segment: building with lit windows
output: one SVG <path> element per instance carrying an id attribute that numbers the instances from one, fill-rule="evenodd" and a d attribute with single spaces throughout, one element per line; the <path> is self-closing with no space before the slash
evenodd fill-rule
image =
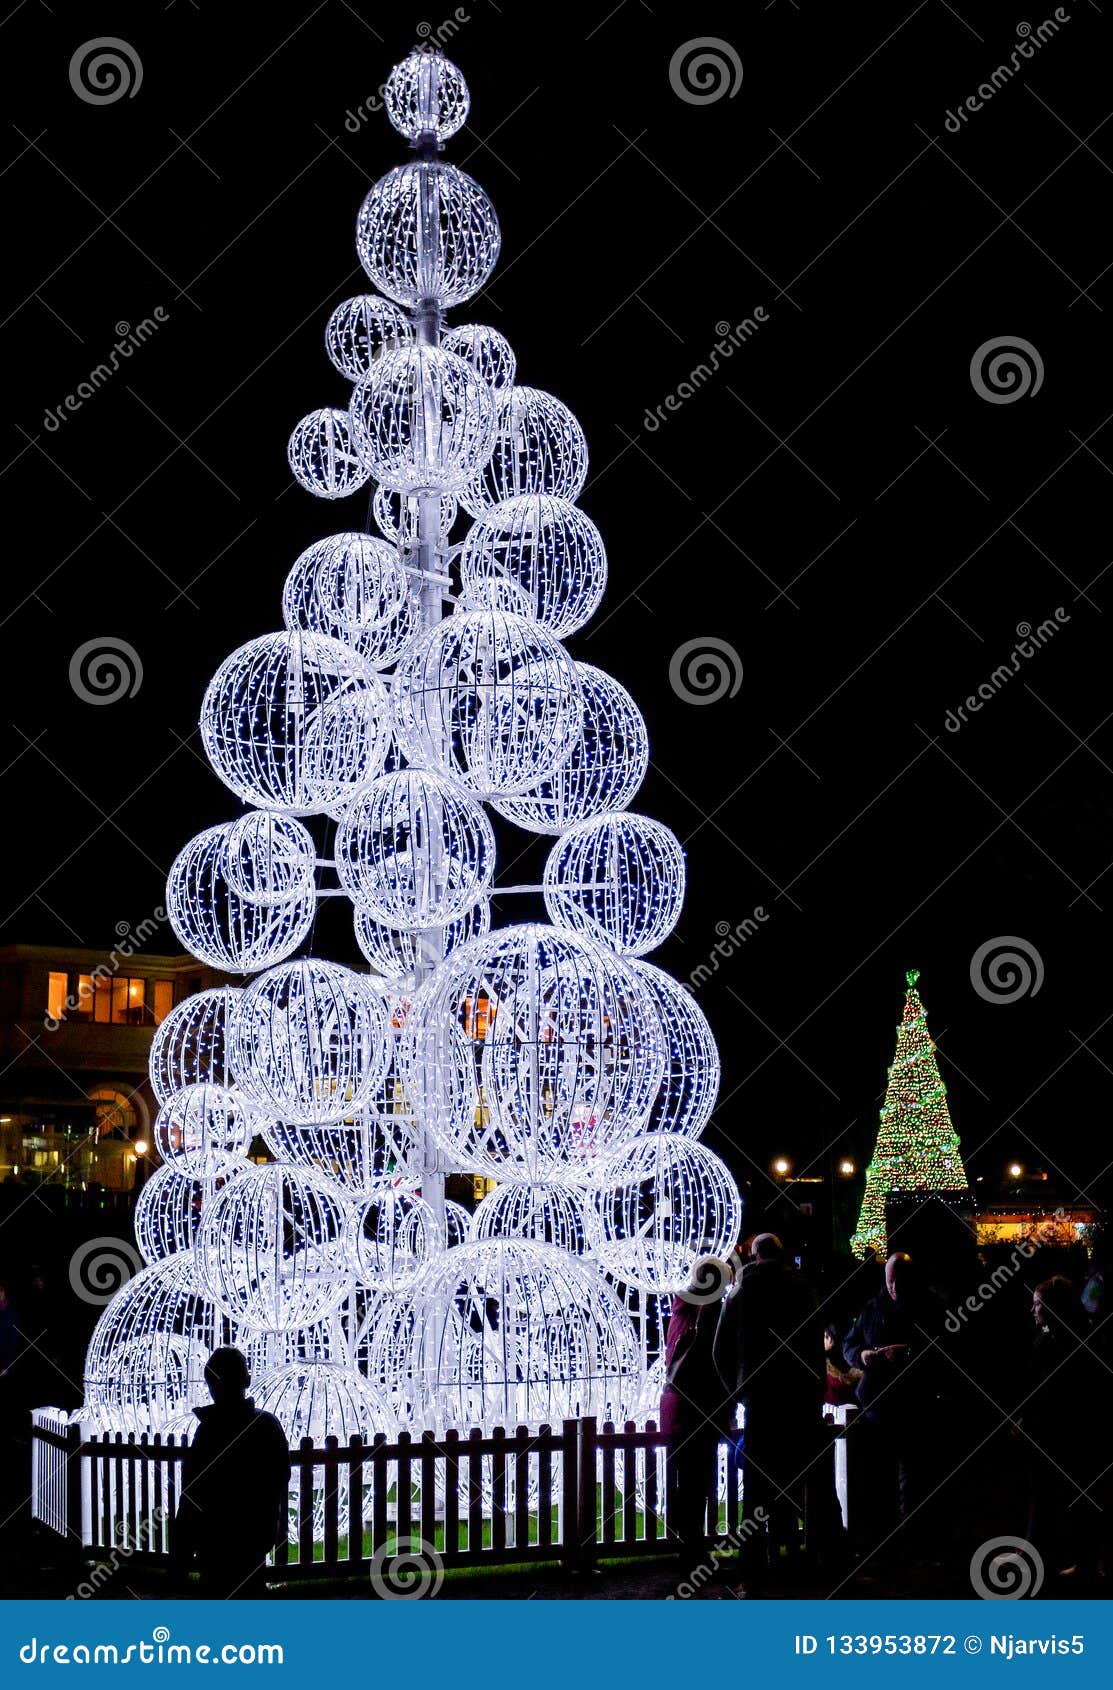
<path id="1" fill-rule="evenodd" d="M 187 955 L 123 954 L 76 948 L 16 944 L 0 947 L 0 1179 L 127 1192 L 133 1187 L 142 1163 L 156 1106 L 146 1073 L 153 1031 L 178 1001 L 224 978 Z"/>

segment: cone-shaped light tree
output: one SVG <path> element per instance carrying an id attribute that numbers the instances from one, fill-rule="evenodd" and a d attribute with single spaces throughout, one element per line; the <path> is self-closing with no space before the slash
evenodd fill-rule
<path id="1" fill-rule="evenodd" d="M 917 989 L 919 970 L 909 970 L 906 976 L 908 989 L 888 1081 L 875 1149 L 866 1173 L 866 1183 L 857 1228 L 850 1243 L 855 1254 L 863 1256 L 870 1247 L 882 1255 L 886 1249 L 885 1201 L 892 1193 L 963 1192 L 969 1187 L 932 1040 L 928 1032 L 926 1012 Z"/>

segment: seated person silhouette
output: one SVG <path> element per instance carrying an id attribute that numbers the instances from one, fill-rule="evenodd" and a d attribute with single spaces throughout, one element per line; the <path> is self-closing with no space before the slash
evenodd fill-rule
<path id="1" fill-rule="evenodd" d="M 266 1554 L 286 1536 L 290 1466 L 289 1450 L 284 1432 L 274 1415 L 258 1411 L 246 1393 L 251 1376 L 246 1359 L 238 1349 L 227 1347 L 214 1350 L 204 1370 L 213 1403 L 195 1408 L 199 1426 L 183 1460 L 181 1494 L 171 1539 L 172 1561 L 180 1577 L 195 1569 L 201 1574 L 201 1594 L 207 1597 L 251 1597 L 263 1595 Z"/>

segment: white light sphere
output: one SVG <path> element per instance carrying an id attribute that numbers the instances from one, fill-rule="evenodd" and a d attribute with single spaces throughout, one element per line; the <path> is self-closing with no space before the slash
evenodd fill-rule
<path id="1" fill-rule="evenodd" d="M 445 1248 L 452 1249 L 471 1240 L 473 1236 L 473 1216 L 462 1204 L 446 1198 L 443 1203 L 445 1226 Z"/>
<path id="2" fill-rule="evenodd" d="M 419 495 L 404 493 L 384 486 L 376 490 L 372 503 L 373 514 L 376 525 L 386 538 L 401 547 L 411 549 L 418 544 L 418 530 L 422 500 Z M 441 539 L 447 539 L 455 521 L 458 511 L 458 500 L 455 494 L 444 494 L 429 502 L 436 508 L 437 530 Z"/>
<path id="3" fill-rule="evenodd" d="M 389 732 L 386 697 L 378 676 L 351 647 L 321 634 L 286 630 L 257 638 L 238 648 L 220 665 L 204 696 L 201 719 L 202 742 L 215 772 L 246 805 L 304 815 L 315 813 L 350 795 L 380 772 Z"/>
<path id="4" fill-rule="evenodd" d="M 339 965 L 310 958 L 286 964 L 258 977 L 247 988 L 236 1007 L 231 1033 L 231 1062 L 238 1086 L 256 1105 L 287 1123 L 298 1124 L 345 1118 L 369 1099 L 389 1060 L 388 1014 L 383 1000 L 358 973 Z"/>
<path id="5" fill-rule="evenodd" d="M 370 479 L 371 471 L 353 445 L 348 411 L 323 407 L 308 414 L 295 425 L 288 442 L 288 462 L 294 477 L 303 488 L 316 496 L 330 500 L 345 497 L 359 490 Z"/>
<path id="6" fill-rule="evenodd" d="M 288 629 L 327 636 L 352 648 L 371 670 L 391 668 L 416 633 L 420 622 L 420 603 L 396 554 L 397 578 L 381 552 L 365 549 L 383 547 L 388 543 L 371 536 L 344 534 L 318 543 L 302 553 L 291 568 L 283 589 L 283 617 Z M 339 560 L 331 555 L 334 547 L 341 547 L 347 555 Z M 357 540 L 367 544 L 351 550 L 348 543 Z M 353 624 L 357 614 L 363 618 L 358 628 Z M 383 617 L 373 614 L 381 608 Z"/>
<path id="7" fill-rule="evenodd" d="M 646 1127 L 646 1131 L 670 1132 L 697 1139 L 711 1118 L 718 1092 L 721 1073 L 719 1053 L 710 1026 L 691 993 L 665 971 L 647 962 L 641 961 L 630 964 L 639 979 L 651 989 L 660 1015 L 667 1045 L 666 1067 L 661 1089 Z"/>
<path id="8" fill-rule="evenodd" d="M 349 1219 L 345 1242 L 352 1271 L 360 1284 L 369 1288 L 394 1292 L 408 1289 L 421 1278 L 426 1262 L 442 1246 L 438 1221 L 433 1208 L 423 1198 L 393 1182 L 386 1182 L 366 1193 Z"/>
<path id="9" fill-rule="evenodd" d="M 228 884 L 227 824 L 205 830 L 186 845 L 172 864 L 167 883 L 166 908 L 172 929 L 186 951 L 212 967 L 228 973 L 248 974 L 282 961 L 296 951 L 310 931 L 316 911 L 315 890 L 309 889 L 275 905 L 254 904 L 238 896 Z"/>
<path id="10" fill-rule="evenodd" d="M 367 961 L 391 981 L 410 978 L 419 966 L 433 966 L 462 945 L 490 931 L 491 915 L 489 900 L 483 898 L 475 903 L 458 919 L 429 934 L 391 929 L 375 919 L 367 910 L 357 907 L 354 913 L 355 936 L 360 949 Z"/>
<path id="11" fill-rule="evenodd" d="M 398 492 L 440 494 L 459 491 L 478 472 L 490 454 L 496 412 L 489 387 L 463 359 L 438 347 L 421 344 L 382 355 L 356 386 L 350 410 L 354 445 L 378 482 Z"/>
<path id="12" fill-rule="evenodd" d="M 401 1177 L 420 1170 L 424 1138 L 406 1109 L 405 1098 L 399 1093 L 392 1111 L 373 1103 L 346 1120 L 296 1125 L 269 1119 L 261 1123 L 261 1135 L 277 1160 L 320 1170 L 351 1193 L 359 1194 L 386 1178 Z"/>
<path id="13" fill-rule="evenodd" d="M 273 812 L 250 811 L 226 827 L 226 875 L 230 888 L 236 896 L 251 904 L 273 905 L 316 893 L 316 848 L 312 837 L 304 825 L 289 815 Z"/>
<path id="14" fill-rule="evenodd" d="M 623 812 L 582 821 L 566 831 L 553 847 L 546 862 L 543 879 L 546 910 L 554 924 L 574 930 L 627 956 L 639 956 L 658 947 L 674 929 L 683 903 L 685 883 L 684 852 L 674 834 L 660 822 L 644 816 Z"/>
<path id="15" fill-rule="evenodd" d="M 412 645 L 396 670 L 391 695 L 392 716 L 401 747 L 410 760 L 438 768 L 477 797 L 512 795 L 532 789 L 569 756 L 582 724 L 582 701 L 577 666 L 551 634 L 523 617 L 498 611 L 476 610 L 450 616 Z"/>
<path id="16" fill-rule="evenodd" d="M 396 167 L 374 185 L 363 202 L 357 222 L 357 251 L 366 273 L 383 294 L 410 309 L 430 300 L 443 310 L 474 296 L 484 287 L 496 263 L 500 246 L 499 222 L 489 198 L 472 178 L 453 165 L 432 161 L 419 161 Z"/>
<path id="17" fill-rule="evenodd" d="M 600 1263 L 622 1282 L 655 1292 L 678 1292 L 685 1289 L 697 1260 L 707 1255 L 725 1258 L 737 1247 L 741 1227 L 741 1201 L 732 1177 L 723 1162 L 701 1143 L 666 1133 L 654 1133 L 618 1146 L 601 1165 L 594 1182 L 592 1223 L 593 1239 Z"/>
<path id="18" fill-rule="evenodd" d="M 509 343 L 501 333 L 485 325 L 456 325 L 443 334 L 441 344 L 444 349 L 463 358 L 493 390 L 507 389 L 513 385 L 516 372 L 516 357 Z"/>
<path id="19" fill-rule="evenodd" d="M 525 592 L 530 614 L 558 638 L 565 638 L 588 622 L 602 600 L 607 578 L 607 563 L 602 538 L 593 522 L 564 498 L 529 493 L 497 505 L 476 520 L 466 537 L 460 557 L 461 580 L 465 587 L 491 581 L 511 582 Z"/>
<path id="20" fill-rule="evenodd" d="M 583 706 L 582 730 L 573 743 L 571 754 L 555 771 L 523 795 L 496 800 L 495 808 L 508 820 L 529 831 L 558 834 L 589 817 L 624 809 L 641 786 L 648 768 L 649 748 L 644 719 L 628 692 L 613 677 L 589 664 L 578 664 Z"/>
<path id="21" fill-rule="evenodd" d="M 335 854 L 337 875 L 354 902 L 387 927 L 415 930 L 440 927 L 458 919 L 490 889 L 495 867 L 495 837 L 481 804 L 452 789 L 447 780 L 421 769 L 407 769 L 377 778 L 351 806 L 336 831 Z"/>
<path id="22" fill-rule="evenodd" d="M 200 1276 L 221 1312 L 250 1330 L 281 1332 L 305 1326 L 337 1309 L 348 1295 L 352 1282 L 342 1245 L 350 1204 L 342 1189 L 319 1172 L 270 1164 L 252 1167 L 225 1185 L 205 1208 L 194 1251 Z"/>
<path id="23" fill-rule="evenodd" d="M 94 1430 L 137 1434 L 164 1432 L 195 1404 L 209 1397 L 203 1378 L 204 1364 L 220 1340 L 221 1324 L 212 1305 L 198 1287 L 192 1252 L 175 1253 L 140 1270 L 126 1283 L 99 1316 L 85 1359 L 85 1423 Z"/>
<path id="24" fill-rule="evenodd" d="M 557 398 L 541 390 L 517 385 L 498 396 L 493 449 L 485 466 L 461 494 L 462 504 L 476 518 L 495 506 L 520 495 L 553 495 L 574 502 L 587 479 L 588 453 L 582 429 L 571 411 Z"/>
<path id="25" fill-rule="evenodd" d="M 419 1290 L 409 1296 L 413 1325 L 401 1336 L 400 1376 L 409 1378 L 429 1423 L 465 1427 L 558 1425 L 565 1419 L 590 1415 L 623 1423 L 627 1399 L 641 1381 L 637 1338 L 629 1316 L 612 1289 L 591 1265 L 545 1244 L 491 1239 L 471 1242 L 431 1260 Z"/>
<path id="26" fill-rule="evenodd" d="M 190 1250 L 199 1229 L 204 1199 L 248 1166 L 242 1159 L 213 1155 L 203 1178 L 180 1172 L 177 1164 L 172 1162 L 155 1170 L 145 1181 L 135 1201 L 133 1220 L 136 1242 L 146 1261 L 152 1263 L 176 1252 Z"/>
<path id="27" fill-rule="evenodd" d="M 404 1060 L 418 1113 L 457 1165 L 504 1179 L 551 1181 L 585 1179 L 608 1146 L 631 1135 L 646 1121 L 660 1087 L 665 1060 L 661 1022 L 649 992 L 619 959 L 571 934 L 536 923 L 497 929 L 448 957 L 414 996 L 403 1042 Z"/>
<path id="28" fill-rule="evenodd" d="M 258 1126 L 258 1112 L 236 1090 L 205 1083 L 184 1087 L 161 1106 L 155 1119 L 152 1135 L 155 1147 L 163 1161 L 181 1174 L 206 1179 L 230 1159 L 245 1159 Z"/>
<path id="29" fill-rule="evenodd" d="M 587 1230 L 583 1195 L 579 1190 L 564 1184 L 511 1181 L 499 1185 L 482 1199 L 473 1216 L 473 1234 L 476 1239 L 518 1238 L 551 1245 L 575 1255 L 582 1255 L 586 1249 Z"/>
<path id="30" fill-rule="evenodd" d="M 326 326 L 325 341 L 327 354 L 334 367 L 352 381 L 357 381 L 368 372 L 374 362 L 383 352 L 413 342 L 413 326 L 405 314 L 395 303 L 370 295 L 360 295 L 343 301 L 332 313 Z"/>
<path id="31" fill-rule="evenodd" d="M 276 1416 L 291 1447 L 296 1449 L 303 1437 L 310 1437 L 319 1448 L 328 1437 L 335 1437 L 343 1449 L 355 1436 L 370 1444 L 377 1433 L 393 1433 L 395 1420 L 383 1397 L 353 1368 L 331 1360 L 300 1360 L 252 1378 L 252 1396 L 256 1409 Z"/>
<path id="32" fill-rule="evenodd" d="M 157 1102 L 161 1104 L 185 1087 L 200 1083 L 228 1086 L 232 1083 L 227 1050 L 227 1034 L 232 1012 L 241 995 L 241 988 L 217 986 L 195 994 L 176 1005 L 155 1030 L 150 1050 L 148 1068 L 151 1087 Z"/>
<path id="33" fill-rule="evenodd" d="M 442 142 L 458 132 L 466 121 L 470 103 L 468 90 L 461 72 L 438 48 L 425 44 L 412 50 L 392 70 L 383 91 L 388 119 L 398 132 L 412 141 L 429 135 Z"/>

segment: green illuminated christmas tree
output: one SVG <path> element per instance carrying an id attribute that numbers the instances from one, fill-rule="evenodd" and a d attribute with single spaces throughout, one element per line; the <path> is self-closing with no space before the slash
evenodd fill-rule
<path id="1" fill-rule="evenodd" d="M 916 987 L 920 971 L 911 969 L 906 975 L 908 990 L 881 1114 L 876 1146 L 866 1173 L 866 1185 L 857 1227 L 850 1248 L 860 1257 L 871 1247 L 883 1256 L 886 1252 L 885 1202 L 889 1194 L 899 1192 L 965 1192 L 969 1187 L 935 1054 L 935 1046 L 928 1033 L 926 1013 Z"/>

